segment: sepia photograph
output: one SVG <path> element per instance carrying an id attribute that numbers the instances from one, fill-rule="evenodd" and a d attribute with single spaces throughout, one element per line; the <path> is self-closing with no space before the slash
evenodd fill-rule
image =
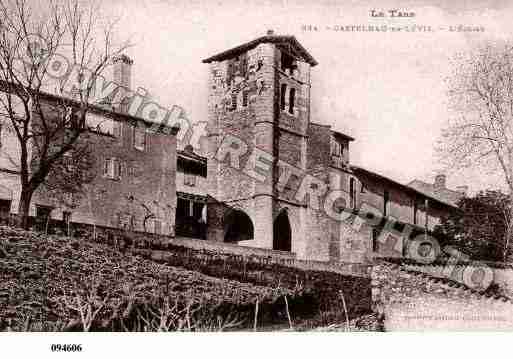
<path id="1" fill-rule="evenodd" d="M 332 338 L 333 351 L 323 344 L 322 355 L 340 355 L 337 348 L 354 345 L 356 349 L 390 339 L 397 347 L 406 333 L 422 344 L 421 334 L 457 335 L 472 342 L 473 333 L 513 332 L 513 3 L 506 0 L 395 0 L 389 1 L 207 0 L 0 0 L 0 344 L 50 357 L 59 354 L 101 356 L 101 348 L 109 347 L 110 353 L 128 355 L 161 354 L 183 341 L 187 351 L 174 351 L 174 356 L 231 355 L 216 350 L 240 348 L 236 357 L 249 350 L 260 359 L 272 345 L 293 347 L 300 353 L 274 352 L 274 356 L 311 356 L 300 347 Z M 188 351 L 204 349 L 201 355 Z"/>

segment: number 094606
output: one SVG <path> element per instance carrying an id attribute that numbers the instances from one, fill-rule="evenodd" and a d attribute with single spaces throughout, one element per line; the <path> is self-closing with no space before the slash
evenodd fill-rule
<path id="1" fill-rule="evenodd" d="M 52 352 L 81 352 L 82 350 L 82 345 L 80 344 L 52 344 L 50 348 Z"/>

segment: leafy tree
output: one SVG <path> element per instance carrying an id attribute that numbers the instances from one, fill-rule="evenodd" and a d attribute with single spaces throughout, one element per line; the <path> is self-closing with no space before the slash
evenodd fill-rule
<path id="1" fill-rule="evenodd" d="M 440 158 L 448 170 L 472 167 L 481 170 L 483 174 L 490 173 L 501 178 L 509 196 L 513 199 L 513 47 L 512 43 L 495 44 L 489 43 L 466 53 L 460 54 L 455 58 L 453 73 L 448 82 L 448 102 L 452 114 L 449 119 L 437 148 Z M 513 226 L 508 225 L 505 232 L 497 231 L 505 236 L 506 254 L 512 255 L 509 261 L 513 261 Z M 507 224 L 513 224 L 513 206 L 509 208 Z M 508 203 L 513 204 L 510 198 Z"/>
<path id="2" fill-rule="evenodd" d="M 469 255 L 472 259 L 492 261 L 505 261 L 507 245 L 506 236 L 510 201 L 509 196 L 499 191 L 488 190 L 479 192 L 473 197 L 464 197 L 459 201 L 458 205 L 461 211 L 455 212 L 447 217 L 442 219 L 441 223 L 435 230 L 435 234 L 446 238 L 448 244 Z"/>

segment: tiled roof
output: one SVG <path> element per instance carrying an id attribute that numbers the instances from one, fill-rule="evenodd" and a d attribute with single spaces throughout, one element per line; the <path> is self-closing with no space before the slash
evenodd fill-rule
<path id="1" fill-rule="evenodd" d="M 126 120 L 134 122 L 144 122 L 148 126 L 154 125 L 156 123 L 138 116 L 134 116 L 124 112 L 106 108 L 100 105 L 90 103 L 88 106 L 88 111 L 112 118 L 122 120 Z M 74 99 L 64 96 L 39 90 L 37 92 L 41 98 L 53 101 L 59 101 L 63 104 L 70 106 L 80 106 L 80 102 Z M 0 92 L 11 91 L 9 87 L 18 87 L 18 85 L 10 83 L 4 80 L 0 80 Z M 176 135 L 179 130 L 179 126 L 175 124 L 171 126 L 165 123 L 161 123 L 162 126 L 169 127 L 172 135 Z M 33 91 L 33 89 L 26 89 L 29 91 Z"/>
<path id="2" fill-rule="evenodd" d="M 436 189 L 434 185 L 417 179 L 416 179 L 408 184 L 408 186 L 426 195 L 437 199 L 442 202 L 450 204 L 456 206 L 458 201 L 463 197 L 463 194 L 460 192 L 452 190 L 446 188 L 442 189 Z"/>
<path id="3" fill-rule="evenodd" d="M 215 61 L 221 61 L 236 56 L 249 50 L 253 48 L 262 43 L 285 43 L 291 45 L 306 62 L 313 66 L 317 65 L 317 62 L 308 52 L 297 40 L 294 36 L 274 35 L 266 35 L 230 49 L 222 52 L 203 60 L 202 63 L 209 63 Z"/>
<path id="4" fill-rule="evenodd" d="M 413 187 L 409 185 L 405 185 L 398 182 L 382 175 L 371 171 L 361 167 L 352 165 L 351 167 L 354 172 L 358 174 L 358 173 L 362 173 L 366 175 L 386 181 L 401 188 L 406 191 L 422 196 L 435 201 L 444 205 L 452 207 L 457 207 L 455 202 L 448 201 L 443 198 L 436 196 L 434 196 L 426 192 L 421 191 Z"/>
<path id="5" fill-rule="evenodd" d="M 332 132 L 334 135 L 342 138 L 349 141 L 353 141 L 356 140 L 352 137 L 337 131 L 332 130 Z"/>
<path id="6" fill-rule="evenodd" d="M 345 139 L 349 141 L 353 141 L 356 140 L 352 137 L 343 133 L 336 131 L 331 129 L 332 126 L 330 125 L 326 125 L 310 121 L 309 124 L 310 125 L 316 126 L 329 128 L 331 132 L 332 133 L 336 136 L 338 136 Z"/>

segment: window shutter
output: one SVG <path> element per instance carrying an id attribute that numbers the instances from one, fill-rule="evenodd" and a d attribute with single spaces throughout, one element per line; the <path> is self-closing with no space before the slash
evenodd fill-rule
<path id="1" fill-rule="evenodd" d="M 285 110 L 286 98 L 286 92 L 287 86 L 286 84 L 282 84 L 281 86 L 280 99 L 280 108 L 281 110 Z"/>
<path id="2" fill-rule="evenodd" d="M 104 163 L 103 175 L 106 176 L 110 175 L 109 174 L 109 168 L 110 160 L 109 158 L 105 158 Z"/>
<path id="3" fill-rule="evenodd" d="M 289 94 L 289 112 L 290 114 L 294 114 L 295 96 L 295 88 L 291 88 Z"/>

